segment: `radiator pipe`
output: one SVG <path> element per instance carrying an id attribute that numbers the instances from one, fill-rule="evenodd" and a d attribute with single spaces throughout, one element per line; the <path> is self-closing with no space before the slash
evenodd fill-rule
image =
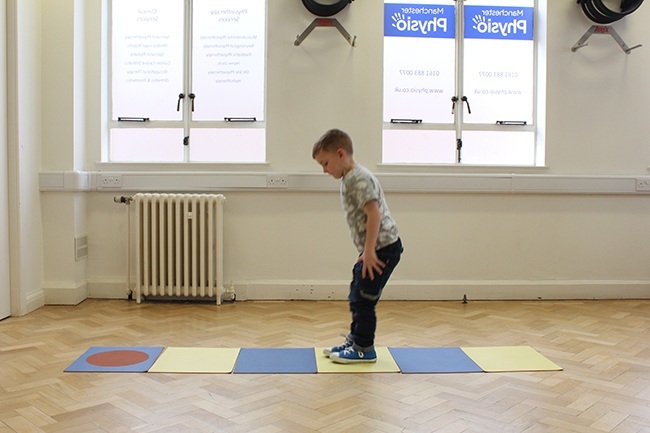
<path id="1" fill-rule="evenodd" d="M 122 204 L 126 204 L 127 222 L 127 243 L 126 247 L 127 251 L 126 257 L 127 263 L 126 292 L 127 296 L 131 299 L 133 291 L 131 288 L 131 253 L 130 255 L 131 247 L 131 218 L 130 205 L 133 200 L 133 197 L 119 196 L 115 196 L 113 200 L 115 203 Z"/>
<path id="2" fill-rule="evenodd" d="M 115 203 L 121 204 L 125 204 L 129 205 L 133 199 L 133 197 L 119 196 L 115 196 L 113 199 Z"/>

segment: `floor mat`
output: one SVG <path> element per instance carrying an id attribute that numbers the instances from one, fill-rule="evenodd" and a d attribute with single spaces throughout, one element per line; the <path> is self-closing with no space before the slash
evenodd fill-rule
<path id="1" fill-rule="evenodd" d="M 526 371 L 553 371 L 562 370 L 562 368 L 548 359 L 532 348 L 528 346 L 506 346 L 502 347 L 460 347 L 478 366 L 486 372 L 503 372 Z"/>
<path id="2" fill-rule="evenodd" d="M 335 363 L 323 354 L 323 348 L 314 348 L 318 370 L 318 373 L 397 373 L 401 371 L 387 347 L 376 347 L 377 358 L 377 362 L 373 363 L 347 364 L 341 364 Z"/>
<path id="3" fill-rule="evenodd" d="M 338 364 L 323 355 L 323 348 L 242 348 L 142 347 L 130 347 L 91 347 L 63 371 L 70 372 L 141 372 L 164 373 L 253 373 L 262 374 L 349 373 L 467 373 L 482 372 L 553 371 L 563 369 L 529 346 L 438 348 L 397 348 L 377 347 L 377 363 Z"/>
<path id="4" fill-rule="evenodd" d="M 465 352 L 456 347 L 450 348 L 391 348 L 389 349 L 402 373 L 463 373 L 484 372 Z"/>
<path id="5" fill-rule="evenodd" d="M 63 371 L 70 372 L 146 372 L 154 363 L 165 347 L 91 347 L 68 367 Z"/>
<path id="6" fill-rule="evenodd" d="M 151 368 L 147 371 L 161 373 L 220 373 L 224 374 L 231 373 L 237 360 L 240 350 L 239 348 L 200 348 L 178 347 L 168 347 L 158 358 Z"/>
<path id="7" fill-rule="evenodd" d="M 312 348 L 242 348 L 234 368 L 233 373 L 257 373 L 261 374 L 274 373 L 294 373 L 298 374 L 311 373 L 316 373 L 316 363 Z"/>

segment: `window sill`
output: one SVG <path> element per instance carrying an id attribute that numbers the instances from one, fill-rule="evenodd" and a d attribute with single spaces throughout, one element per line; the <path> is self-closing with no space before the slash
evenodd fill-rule
<path id="1" fill-rule="evenodd" d="M 214 162 L 210 163 L 206 162 L 143 162 L 96 162 L 94 165 L 96 171 L 135 171 L 153 171 L 176 172 L 226 171 L 231 172 L 238 172 L 255 171 L 261 168 L 266 169 L 271 165 L 267 162 L 252 163 L 222 163 Z"/>
<path id="2" fill-rule="evenodd" d="M 381 163 L 377 165 L 378 171 L 389 173 L 421 173 L 425 174 L 446 173 L 467 173 L 469 172 L 478 174 L 489 173 L 493 174 L 504 173 L 534 173 L 545 172 L 549 170 L 549 166 L 509 165 L 488 165 L 466 164 L 406 164 Z"/>

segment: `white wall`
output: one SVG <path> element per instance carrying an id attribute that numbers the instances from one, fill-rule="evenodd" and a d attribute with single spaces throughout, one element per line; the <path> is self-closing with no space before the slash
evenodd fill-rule
<path id="1" fill-rule="evenodd" d="M 43 228 L 41 222 L 41 209 L 38 173 L 41 161 L 41 32 L 41 19 L 40 0 L 7 0 L 7 76 L 7 126 L 9 211 L 9 224 L 11 304 L 11 315 L 22 315 L 44 304 L 43 282 Z"/>
<path id="2" fill-rule="evenodd" d="M 269 2 L 267 124 L 269 165 L 236 167 L 198 166 L 201 173 L 240 170 L 252 173 L 274 172 L 304 174 L 320 172 L 310 155 L 311 144 L 326 129 L 337 126 L 350 132 L 355 141 L 357 160 L 379 174 L 452 174 L 463 178 L 476 173 L 541 176 L 587 175 L 594 178 L 647 176 L 650 148 L 644 116 L 650 87 L 643 73 L 650 65 L 650 49 L 644 24 L 650 21 L 650 7 L 643 7 L 614 26 L 629 45 L 648 44 L 626 55 L 609 35 L 593 35 L 588 46 L 574 53 L 569 50 L 591 25 L 574 2 L 549 2 L 547 48 L 547 169 L 514 169 L 469 167 L 418 169 L 381 167 L 382 65 L 382 1 L 356 1 L 337 17 L 350 33 L 357 36 L 357 48 L 352 48 L 336 30 L 317 28 L 298 48 L 292 42 L 314 19 L 297 0 L 273 0 Z M 400 227 L 406 250 L 385 297 L 397 299 L 459 299 L 466 293 L 470 299 L 650 297 L 650 195 L 595 193 L 591 194 L 461 193 L 389 191 L 388 201 Z M 347 233 L 336 191 L 274 191 L 226 189 L 225 219 L 225 282 L 233 282 L 240 298 L 290 298 L 313 299 L 344 298 L 355 253 Z M 44 1 L 50 13 L 43 14 L 43 40 L 61 52 L 58 56 L 43 52 L 48 74 L 42 102 L 45 111 L 42 171 L 162 171 L 161 167 L 99 165 L 101 133 L 101 41 L 99 0 L 85 2 L 86 32 L 85 51 L 69 38 L 73 30 L 58 27 L 52 20 L 61 19 L 70 26 L 78 7 L 73 0 L 59 0 L 56 7 Z M 75 187 L 59 192 L 42 192 L 45 293 L 56 293 L 56 302 L 78 303 L 79 297 L 126 297 L 126 219 L 124 207 L 113 203 L 113 196 L 130 192 L 71 192 Z M 75 62 L 81 55 L 85 56 L 85 140 L 77 140 L 75 121 L 79 121 Z M 82 231 L 88 233 L 89 255 L 83 266 L 72 262 L 71 241 Z M 164 168 L 178 173 L 190 169 L 171 165 Z M 79 154 L 87 158 L 80 169 Z"/>
<path id="3" fill-rule="evenodd" d="M 42 1 L 43 31 L 42 47 L 43 93 L 42 107 L 43 113 L 42 129 L 44 139 L 42 149 L 42 165 L 48 169 L 67 170 L 80 170 L 84 168 L 86 143 L 86 98 L 85 93 L 86 75 L 85 0 Z M 43 249 L 45 280 L 43 287 L 46 304 L 79 303 L 87 297 L 86 276 L 86 260 L 75 261 L 74 238 L 86 235 L 86 194 L 71 192 L 59 194 L 43 194 L 41 198 L 43 207 L 44 243 Z"/>
<path id="4" fill-rule="evenodd" d="M 630 47 L 639 43 L 646 45 L 626 55 L 609 35 L 594 35 L 588 41 L 589 45 L 574 53 L 569 50 L 589 27 L 590 23 L 583 17 L 579 6 L 572 2 L 555 2 L 549 1 L 548 53 L 547 134 L 547 163 L 552 173 L 599 174 L 646 173 L 650 159 L 650 130 L 645 127 L 646 118 L 643 103 L 650 95 L 650 89 L 644 71 L 650 60 L 648 36 L 643 30 L 644 24 L 650 15 L 650 8 L 646 5 L 637 12 L 612 25 Z"/>

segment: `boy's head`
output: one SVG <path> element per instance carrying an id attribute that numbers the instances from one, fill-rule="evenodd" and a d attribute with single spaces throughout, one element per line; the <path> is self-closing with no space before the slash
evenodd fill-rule
<path id="1" fill-rule="evenodd" d="M 312 157 L 316 160 L 316 155 L 320 152 L 336 152 L 339 148 L 344 150 L 349 155 L 353 155 L 353 148 L 352 141 L 349 135 L 343 131 L 338 129 L 330 129 L 319 138 L 313 146 L 312 153 Z"/>
<path id="2" fill-rule="evenodd" d="M 353 157 L 353 148 L 352 141 L 348 134 L 338 129 L 331 129 L 321 136 L 318 141 L 314 144 L 312 151 L 312 157 L 323 167 L 323 172 L 329 174 L 335 178 L 340 179 L 350 170 L 354 167 L 355 163 Z"/>

